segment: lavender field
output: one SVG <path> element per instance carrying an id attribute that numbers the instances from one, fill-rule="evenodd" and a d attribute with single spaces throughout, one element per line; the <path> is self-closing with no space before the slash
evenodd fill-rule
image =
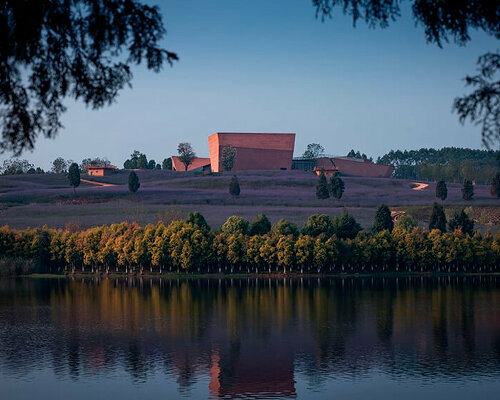
<path id="1" fill-rule="evenodd" d="M 238 215 L 251 220 L 259 213 L 264 213 L 274 222 L 283 217 L 300 225 L 312 214 L 320 213 L 339 215 L 345 207 L 366 229 L 372 224 L 376 206 L 384 203 L 395 209 L 409 212 L 417 218 L 422 226 L 427 226 L 431 206 L 435 198 L 435 183 L 431 181 L 425 190 L 414 190 L 415 182 L 409 180 L 344 177 L 345 193 L 341 200 L 330 199 L 318 200 L 315 195 L 316 176 L 312 173 L 297 171 L 247 171 L 238 173 L 242 194 L 237 198 L 232 198 L 227 191 L 232 174 L 208 175 L 168 171 L 147 170 L 137 171 L 141 184 L 138 194 L 129 194 L 127 183 L 128 172 L 122 171 L 110 176 L 100 178 L 92 177 L 94 181 L 114 184 L 114 186 L 104 187 L 82 182 L 74 195 L 65 175 L 57 174 L 0 176 L 0 224 L 18 228 L 44 226 L 86 228 L 91 226 L 123 221 L 136 221 L 140 223 L 153 223 L 159 220 L 167 222 L 180 218 L 192 210 L 201 212 L 212 227 L 217 228 L 231 215 Z M 468 202 L 461 199 L 461 184 L 448 184 L 448 198 L 444 203 L 450 211 L 455 208 L 468 207 L 480 229 L 496 231 L 500 225 L 499 200 L 491 197 L 488 186 L 476 184 L 474 199 Z"/>

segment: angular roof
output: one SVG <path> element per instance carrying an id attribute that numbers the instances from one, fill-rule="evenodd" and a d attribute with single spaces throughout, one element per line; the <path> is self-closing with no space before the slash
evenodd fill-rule
<path id="1" fill-rule="evenodd" d="M 210 165 L 210 158 L 199 157 L 195 157 L 192 162 L 188 167 L 188 171 L 194 170 Z M 177 171 L 185 171 L 185 167 L 184 163 L 180 160 L 179 156 L 172 156 L 172 168 L 176 170 Z"/>

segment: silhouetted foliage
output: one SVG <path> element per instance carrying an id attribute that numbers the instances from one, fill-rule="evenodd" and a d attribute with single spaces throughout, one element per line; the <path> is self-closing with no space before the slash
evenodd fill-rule
<path id="1" fill-rule="evenodd" d="M 436 198 L 438 198 L 442 200 L 442 201 L 446 200 L 447 196 L 447 186 L 445 182 L 446 181 L 441 180 L 437 182 L 436 189 Z"/>
<path id="2" fill-rule="evenodd" d="M 221 153 L 221 162 L 222 166 L 225 171 L 231 171 L 236 161 L 237 153 L 236 149 L 233 146 L 229 145 L 228 146 L 224 146 Z"/>
<path id="3" fill-rule="evenodd" d="M 316 197 L 319 199 L 326 199 L 330 197 L 328 188 L 327 184 L 327 180 L 325 175 L 323 171 L 321 171 L 318 183 L 316 187 Z"/>
<path id="4" fill-rule="evenodd" d="M 492 53 L 491 52 L 479 57 L 477 62 L 479 73 L 473 76 L 467 76 L 465 79 L 466 85 L 474 88 L 473 92 L 465 96 L 456 98 L 454 102 L 454 110 L 458 113 L 460 122 L 463 124 L 467 119 L 476 124 L 481 126 L 483 144 L 488 147 L 500 139 L 500 80 L 498 80 L 500 71 L 500 52 Z M 499 9 L 497 9 L 497 20 L 499 13 Z"/>
<path id="5" fill-rule="evenodd" d="M 240 187 L 238 179 L 236 175 L 234 175 L 231 179 L 229 187 L 229 192 L 233 197 L 235 196 L 239 196 L 240 192 Z"/>
<path id="6" fill-rule="evenodd" d="M 365 153 L 361 153 L 358 151 L 353 150 L 355 149 L 351 149 L 347 155 L 347 157 L 359 159 L 372 161 L 372 157 L 368 158 L 366 154 Z"/>
<path id="7" fill-rule="evenodd" d="M 302 156 L 304 158 L 312 159 L 320 157 L 324 152 L 325 149 L 320 144 L 316 143 L 312 143 L 307 145 L 307 147 Z"/>
<path id="8" fill-rule="evenodd" d="M 490 190 L 491 195 L 497 197 L 497 198 L 500 197 L 500 173 L 497 173 L 492 180 Z"/>
<path id="9" fill-rule="evenodd" d="M 392 231 L 394 225 L 391 214 L 390 210 L 387 206 L 382 204 L 378 207 L 376 211 L 374 223 L 372 229 L 373 232 L 376 233 L 386 230 Z"/>
<path id="10" fill-rule="evenodd" d="M 156 161 L 153 159 L 152 159 L 148 161 L 147 165 L 147 169 L 155 169 L 156 165 Z"/>
<path id="11" fill-rule="evenodd" d="M 137 192 L 138 188 L 139 190 L 140 184 L 139 179 L 137 175 L 134 171 L 131 171 L 128 178 L 128 183 L 129 191 L 133 193 Z"/>
<path id="12" fill-rule="evenodd" d="M 196 156 L 196 155 L 190 143 L 182 142 L 184 143 L 179 143 L 178 148 L 178 152 L 180 161 L 184 164 L 185 168 L 185 171 L 187 171 L 189 166 L 192 162 Z"/>
<path id="13" fill-rule="evenodd" d="M 165 32 L 158 8 L 142 4 L 136 0 L 110 0 L 106 1 L 82 0 L 55 1 L 50 0 L 25 0 L 21 1 L 3 1 L 0 10 L 0 41 L 2 45 L 0 56 L 0 110 L 3 116 L 1 121 L 2 139 L 1 148 L 19 153 L 25 149 L 33 149 L 37 136 L 53 137 L 62 126 L 61 115 L 67 110 L 63 100 L 68 97 L 82 100 L 94 110 L 113 103 L 122 88 L 130 85 L 132 77 L 130 66 L 145 61 L 148 69 L 159 72 L 166 61 L 170 64 L 177 59 L 177 55 L 160 47 L 159 43 Z"/>
<path id="14" fill-rule="evenodd" d="M 456 212 L 454 214 L 448 223 L 448 227 L 451 232 L 455 231 L 455 230 L 459 229 L 465 234 L 473 235 L 474 231 L 474 220 L 470 219 L 463 209 L 462 209 L 460 213 Z"/>
<path id="15" fill-rule="evenodd" d="M 76 191 L 76 186 L 77 188 L 80 184 L 80 171 L 79 167 L 77 163 L 72 163 L 69 168 L 68 173 L 68 179 L 71 186 L 73 187 L 74 191 Z"/>
<path id="16" fill-rule="evenodd" d="M 258 214 L 254 219 L 252 222 L 250 229 L 250 235 L 263 235 L 269 233 L 272 225 L 270 221 L 265 214 Z"/>
<path id="17" fill-rule="evenodd" d="M 330 186 L 329 188 L 331 193 L 334 198 L 339 199 L 342 197 L 345 188 L 344 181 L 336 173 L 330 180 Z"/>
<path id="18" fill-rule="evenodd" d="M 465 179 L 470 179 L 480 183 L 488 183 L 497 170 L 498 166 L 498 158 L 500 151 L 471 149 L 463 148 L 450 148 L 441 148 L 443 149 L 424 148 L 417 150 L 406 151 L 394 150 L 377 159 L 377 163 L 382 164 L 389 164 L 395 167 L 393 175 L 396 178 L 426 180 L 444 180 L 450 182 L 461 182 Z"/>
<path id="19" fill-rule="evenodd" d="M 446 225 L 447 223 L 446 218 L 443 207 L 439 204 L 435 202 L 433 205 L 430 222 L 429 225 L 429 230 L 437 229 L 441 231 L 442 232 L 446 232 Z"/>
<path id="20" fill-rule="evenodd" d="M 412 7 L 413 18 L 417 26 L 423 26 L 427 41 L 440 47 L 451 39 L 463 46 L 471 39 L 469 32 L 473 30 L 481 30 L 496 38 L 500 38 L 500 3 L 496 1 L 484 0 L 470 0 L 466 1 L 448 0 L 433 1 L 423 0 L 412 0 Z M 483 142 L 487 144 L 500 139 L 500 81 L 493 81 L 493 75 L 500 70 L 500 53 L 488 53 L 479 58 L 480 75 L 466 78 L 466 84 L 479 87 L 471 95 L 455 99 L 454 108 L 458 113 L 462 122 L 467 118 L 482 125 L 482 132 Z M 354 26 L 359 19 L 364 19 L 368 26 L 384 28 L 401 17 L 400 0 L 369 0 L 365 1 L 353 0 L 312 0 L 318 16 L 323 19 L 331 17 L 337 7 L 342 8 L 343 13 L 352 16 Z"/>
<path id="21" fill-rule="evenodd" d="M 8 160 L 5 160 L 0 168 L 0 173 L 4 175 L 10 175 L 28 173 L 37 173 L 37 170 L 34 169 L 34 165 L 30 163 L 26 160 L 16 159 L 12 159 Z"/>
<path id="22" fill-rule="evenodd" d="M 167 157 L 169 158 L 165 158 L 162 163 L 162 169 L 167 170 L 172 170 L 172 161 L 171 157 Z"/>
<path id="23" fill-rule="evenodd" d="M 463 200 L 472 200 L 474 194 L 474 190 L 473 186 L 472 181 L 465 179 L 463 183 L 462 190 L 462 196 Z"/>
<path id="24" fill-rule="evenodd" d="M 68 162 L 61 157 L 59 157 L 55 159 L 52 164 L 52 172 L 57 173 L 65 173 L 67 172 L 68 164 L 69 166 Z"/>

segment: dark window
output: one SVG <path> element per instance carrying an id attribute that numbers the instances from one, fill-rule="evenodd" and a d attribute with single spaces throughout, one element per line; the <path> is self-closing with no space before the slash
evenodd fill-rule
<path id="1" fill-rule="evenodd" d="M 287 168 L 280 168 L 280 170 L 287 170 Z"/>

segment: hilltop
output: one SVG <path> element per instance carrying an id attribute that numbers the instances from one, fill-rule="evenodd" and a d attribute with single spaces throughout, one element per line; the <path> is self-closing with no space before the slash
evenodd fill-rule
<path id="1" fill-rule="evenodd" d="M 344 207 L 366 228 L 372 224 L 375 207 L 383 203 L 395 209 L 411 212 L 424 227 L 430 213 L 430 207 L 435 200 L 435 182 L 427 182 L 419 187 L 414 180 L 383 178 L 343 177 L 346 186 L 344 196 L 340 201 L 332 199 L 318 200 L 315 195 L 315 188 L 318 178 L 312 172 L 295 171 L 250 171 L 238 172 L 242 195 L 235 199 L 228 194 L 228 186 L 233 173 L 225 173 L 209 175 L 161 170 L 137 170 L 141 185 L 138 193 L 130 194 L 127 187 L 128 171 L 119 171 L 112 175 L 98 178 L 81 175 L 83 179 L 109 184 L 105 186 L 82 182 L 75 197 L 64 174 L 48 174 L 32 175 L 28 174 L 0 176 L 0 224 L 18 228 L 41 226 L 63 227 L 68 224 L 83 228 L 95 225 L 126 221 L 136 221 L 140 223 L 153 223 L 160 219 L 166 222 L 182 217 L 190 211 L 200 211 L 214 228 L 219 227 L 230 215 L 238 215 L 250 220 L 260 213 L 265 213 L 273 222 L 284 218 L 301 225 L 310 214 L 325 213 L 332 216 L 340 214 Z M 450 183 L 448 187 L 448 198 L 444 204 L 452 208 L 469 207 L 476 220 L 476 225 L 481 224 L 484 228 L 497 224 L 499 219 L 498 200 L 492 197 L 487 185 L 475 185 L 474 201 L 467 202 L 461 199 L 461 185 Z"/>

